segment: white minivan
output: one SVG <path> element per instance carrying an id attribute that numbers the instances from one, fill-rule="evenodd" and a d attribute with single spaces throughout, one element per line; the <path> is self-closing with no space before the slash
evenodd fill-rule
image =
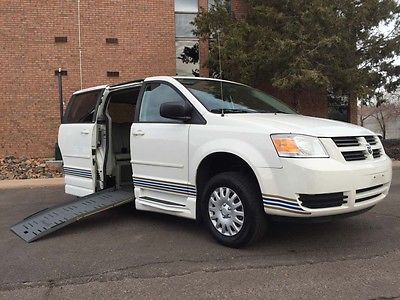
<path id="1" fill-rule="evenodd" d="M 164 213 L 203 221 L 213 236 L 222 244 L 233 247 L 240 247 L 260 238 L 265 231 L 268 219 L 274 217 L 318 219 L 357 214 L 371 208 L 388 195 L 392 175 L 391 161 L 385 152 L 378 136 L 367 129 L 351 124 L 300 115 L 275 98 L 261 91 L 242 84 L 218 79 L 158 76 L 116 85 L 104 85 L 75 92 L 69 102 L 58 138 L 64 164 L 66 194 L 83 196 L 107 189 L 132 189 L 136 209 Z"/>

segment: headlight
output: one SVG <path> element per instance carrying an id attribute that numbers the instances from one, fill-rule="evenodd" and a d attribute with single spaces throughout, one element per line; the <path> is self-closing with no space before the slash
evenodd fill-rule
<path id="1" fill-rule="evenodd" d="M 277 152 L 280 157 L 288 157 L 311 158 L 325 158 L 329 157 L 324 147 L 318 138 L 310 136 L 305 135 L 293 134 L 273 134 L 271 138 Z"/>

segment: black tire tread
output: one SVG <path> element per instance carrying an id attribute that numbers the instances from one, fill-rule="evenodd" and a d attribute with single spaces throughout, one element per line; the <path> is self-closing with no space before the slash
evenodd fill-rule
<path id="1" fill-rule="evenodd" d="M 206 221 L 208 227 L 211 227 L 208 215 L 208 202 L 209 192 L 216 183 L 221 182 L 230 182 L 238 187 L 239 191 L 234 192 L 243 194 L 238 196 L 240 196 L 242 201 L 247 201 L 247 210 L 251 210 L 248 212 L 245 220 L 249 218 L 249 214 L 251 215 L 248 226 L 250 226 L 242 236 L 236 240 L 232 239 L 230 242 L 225 238 L 220 238 L 213 232 L 213 228 L 209 228 L 212 234 L 217 241 L 226 246 L 238 248 L 254 243 L 261 239 L 264 235 L 266 231 L 268 222 L 267 221 L 267 216 L 265 213 L 262 202 L 262 197 L 258 185 L 245 174 L 240 172 L 223 172 L 212 177 L 206 185 L 201 199 L 203 208 L 203 217 Z"/>

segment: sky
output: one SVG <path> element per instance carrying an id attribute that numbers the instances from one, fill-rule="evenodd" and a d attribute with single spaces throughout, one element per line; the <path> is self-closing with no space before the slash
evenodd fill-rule
<path id="1" fill-rule="evenodd" d="M 388 24 L 383 24 L 379 26 L 378 31 L 384 33 L 384 34 L 388 34 L 394 29 L 395 23 L 394 21 Z M 396 61 L 395 62 L 396 65 L 400 65 L 400 57 L 397 57 Z"/>

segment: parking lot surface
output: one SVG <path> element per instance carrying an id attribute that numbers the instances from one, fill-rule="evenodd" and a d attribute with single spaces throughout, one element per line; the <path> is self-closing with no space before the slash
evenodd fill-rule
<path id="1" fill-rule="evenodd" d="M 10 226 L 36 211 L 73 199 L 73 197 L 64 194 L 62 186 L 7 189 L 0 191 L 0 299 L 19 298 L 27 299 L 100 298 L 161 298 L 165 299 L 194 298 L 259 298 L 350 299 L 400 299 L 400 169 L 395 169 L 390 195 L 373 209 L 361 215 L 329 223 L 315 224 L 273 223 L 263 241 L 244 249 L 231 249 L 218 245 L 201 226 L 193 221 L 158 214 L 133 211 L 129 206 L 119 207 L 82 220 L 30 244 L 26 243 L 10 231 Z"/>

